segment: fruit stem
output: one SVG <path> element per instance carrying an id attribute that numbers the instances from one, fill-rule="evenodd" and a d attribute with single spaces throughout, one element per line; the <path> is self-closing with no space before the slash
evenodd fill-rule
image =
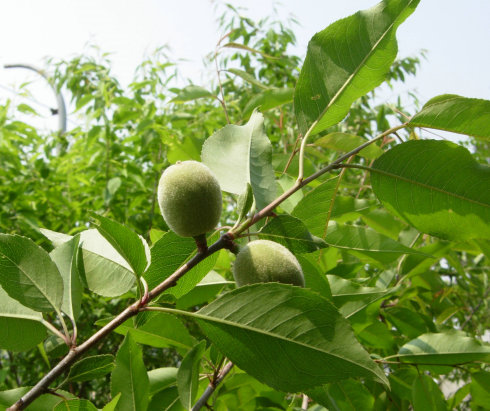
<path id="1" fill-rule="evenodd" d="M 197 249 L 198 249 L 198 253 L 206 253 L 208 249 L 206 234 L 201 234 L 194 237 L 193 237 L 196 243 Z"/>

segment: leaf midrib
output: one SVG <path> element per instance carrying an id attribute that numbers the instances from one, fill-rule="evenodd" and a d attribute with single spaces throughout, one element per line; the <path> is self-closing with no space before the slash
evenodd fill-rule
<path id="1" fill-rule="evenodd" d="M 36 288 L 46 299 L 56 312 L 59 312 L 58 308 L 48 296 L 40 287 L 37 282 L 34 281 L 21 267 L 18 263 L 13 260 L 8 256 L 0 251 L 1 256 L 2 255 L 16 267 L 21 272 L 27 277 Z"/>
<path id="2" fill-rule="evenodd" d="M 399 13 L 392 23 L 388 27 L 383 34 L 373 46 L 368 54 L 364 58 L 347 80 L 343 85 L 332 98 L 327 105 L 315 122 L 310 126 L 310 130 L 308 130 L 308 135 L 311 129 L 312 131 L 325 115 L 332 105 L 337 102 L 346 89 L 352 82 L 355 77 L 364 66 L 366 61 L 373 55 L 379 44 L 387 35 L 393 28 L 398 21 L 398 19 L 407 8 L 410 7 L 414 0 L 411 0 Z"/>
<path id="3" fill-rule="evenodd" d="M 376 168 L 369 168 L 368 167 L 369 171 L 377 173 L 391 178 L 398 179 L 402 181 L 407 182 L 411 184 L 417 185 L 426 189 L 436 191 L 449 196 L 460 199 L 460 200 L 470 202 L 480 206 L 490 208 L 490 204 L 483 203 L 477 200 L 472 199 L 453 192 L 449 192 L 434 186 L 414 180 Z"/>
<path id="4" fill-rule="evenodd" d="M 323 350 L 318 347 L 315 347 L 299 341 L 289 339 L 279 334 L 275 334 L 265 330 L 254 328 L 250 326 L 215 317 L 207 316 L 202 314 L 189 312 L 170 308 L 165 308 L 161 311 L 165 311 L 173 313 L 197 318 L 206 321 L 210 321 L 243 329 L 257 334 L 261 334 L 290 343 L 300 345 L 304 347 L 345 361 L 375 374 L 374 370 L 366 367 L 346 358 Z"/>

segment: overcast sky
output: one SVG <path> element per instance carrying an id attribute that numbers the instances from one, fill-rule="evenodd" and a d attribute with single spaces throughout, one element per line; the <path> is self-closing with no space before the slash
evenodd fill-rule
<path id="1" fill-rule="evenodd" d="M 213 49 L 220 35 L 216 24 L 215 2 L 206 0 L 1 0 L 0 5 L 0 64 L 13 63 L 28 63 L 43 66 L 43 57 L 68 58 L 82 52 L 88 43 L 96 44 L 104 51 L 113 52 L 114 72 L 124 84 L 130 81 L 135 68 L 147 54 L 162 45 L 169 45 L 173 58 L 188 60 L 179 65 L 181 73 L 198 84 L 204 80 L 202 58 Z M 421 0 L 417 10 L 398 30 L 399 56 L 415 55 L 422 49 L 428 50 L 428 60 L 424 61 L 418 76 L 402 88 L 417 89 L 422 103 L 436 95 L 447 93 L 490 99 L 490 0 Z M 376 4 L 377 0 L 284 0 L 280 2 L 269 0 L 231 0 L 232 5 L 248 7 L 246 14 L 255 19 L 270 15 L 275 3 L 282 19 L 293 14 L 301 24 L 295 30 L 298 42 L 295 53 L 304 57 L 308 41 L 314 33 L 321 30 L 336 20 Z M 27 73 L 22 70 L 7 70 L 0 68 L 0 86 L 11 86 L 24 80 Z M 0 88 L 0 102 L 9 94 L 4 88 Z"/>

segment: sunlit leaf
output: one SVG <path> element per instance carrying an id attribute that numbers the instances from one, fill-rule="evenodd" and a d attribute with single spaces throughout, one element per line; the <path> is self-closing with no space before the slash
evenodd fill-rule
<path id="1" fill-rule="evenodd" d="M 293 101 L 293 96 L 294 90 L 290 88 L 275 88 L 266 90 L 254 95 L 247 103 L 243 111 L 243 117 L 248 118 L 253 111 L 253 110 L 258 109 L 262 112 L 264 112 L 291 102 Z"/>
<path id="2" fill-rule="evenodd" d="M 215 174 L 220 184 L 222 190 L 236 194 L 242 194 L 247 189 L 247 183 L 251 184 L 257 206 L 260 210 L 274 200 L 276 194 L 275 177 L 271 162 L 272 146 L 264 131 L 264 116 L 258 112 L 254 112 L 245 126 L 228 125 L 216 132 L 205 141 L 202 150 L 202 160 Z"/>
<path id="3" fill-rule="evenodd" d="M 62 244 L 53 250 L 50 254 L 51 259 L 55 262 L 62 277 L 63 281 L 63 299 L 61 308 L 63 312 L 73 319 L 77 319 L 80 313 L 83 288 L 81 284 L 77 264 L 79 249 L 79 236 L 75 236 L 70 240 Z"/>
<path id="4" fill-rule="evenodd" d="M 398 27 L 416 8 L 419 0 L 393 0 L 382 2 L 370 9 L 358 12 L 351 16 L 337 21 L 313 37 L 309 42 L 307 55 L 296 86 L 294 98 L 294 107 L 300 130 L 304 135 L 313 125 L 313 133 L 317 133 L 341 121 L 346 115 L 353 102 L 383 82 L 397 53 L 396 31 Z"/>
<path id="5" fill-rule="evenodd" d="M 410 126 L 424 127 L 438 129 L 472 136 L 483 139 L 490 140 L 490 101 L 481 99 L 467 98 L 456 95 L 447 94 L 435 97 L 428 101 L 419 112 L 412 117 L 409 123 Z"/>
<path id="6" fill-rule="evenodd" d="M 24 305 L 36 311 L 47 312 L 60 310 L 63 297 L 63 281 L 58 269 L 47 253 L 30 239 L 16 235 L 0 234 L 0 284 L 9 296 Z"/>
<path id="7" fill-rule="evenodd" d="M 435 333 L 429 333 L 421 335 L 415 339 L 407 343 L 401 347 L 397 356 L 401 361 L 405 361 L 413 363 L 419 363 L 439 365 L 452 365 L 475 361 L 490 362 L 490 345 L 481 342 L 460 332 L 455 332 Z"/>
<path id="8" fill-rule="evenodd" d="M 195 100 L 201 98 L 214 98 L 215 96 L 210 92 L 202 87 L 194 85 L 190 85 L 180 89 L 176 89 L 172 90 L 177 94 L 172 100 L 172 102 L 179 103 Z"/>
<path id="9" fill-rule="evenodd" d="M 380 157 L 374 162 L 371 177 L 373 191 L 387 209 L 422 232 L 446 239 L 463 240 L 475 238 L 490 238 L 490 167 L 477 163 L 467 149 L 447 141 L 425 140 L 417 140 L 407 142 L 396 146 Z"/>
<path id="10" fill-rule="evenodd" d="M 100 215 L 94 214 L 94 216 L 98 221 L 97 229 L 104 237 L 128 263 L 137 277 L 141 276 L 145 270 L 149 262 L 149 254 L 147 257 L 147 252 L 148 246 L 143 238 L 125 226 L 121 224 Z"/>

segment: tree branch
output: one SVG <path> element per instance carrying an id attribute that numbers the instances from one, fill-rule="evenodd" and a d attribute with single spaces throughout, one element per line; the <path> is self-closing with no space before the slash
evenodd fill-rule
<path id="1" fill-rule="evenodd" d="M 138 300 L 123 311 L 79 346 L 72 348 L 66 356 L 53 368 L 28 392 L 17 401 L 17 402 L 7 409 L 7 411 L 15 411 L 24 409 L 38 397 L 47 391 L 50 384 L 60 375 L 69 368 L 74 361 L 103 338 L 128 319 L 134 316 L 140 311 L 141 301 Z M 208 248 L 206 252 L 197 254 L 178 269 L 170 276 L 148 293 L 148 302 L 154 299 L 164 291 L 176 285 L 177 281 L 185 274 L 202 260 L 221 249 L 229 247 L 230 236 L 227 233 Z"/>
<path id="2" fill-rule="evenodd" d="M 208 400 L 215 391 L 217 387 L 231 370 L 233 366 L 233 362 L 228 362 L 218 375 L 216 379 L 211 382 L 208 386 L 205 391 L 192 408 L 192 411 L 198 411 L 206 404 Z"/>
<path id="3" fill-rule="evenodd" d="M 341 162 L 356 154 L 369 145 L 382 138 L 405 127 L 406 123 L 390 129 L 373 139 L 368 141 L 355 149 L 339 157 L 333 162 L 305 179 L 299 178 L 292 187 L 265 207 L 236 228 L 229 231 L 207 249 L 199 252 L 185 264 L 178 269 L 170 276 L 148 293 L 145 301 L 138 300 L 123 311 L 78 347 L 72 347 L 67 355 L 53 368 L 28 392 L 6 411 L 13 411 L 22 410 L 42 394 L 48 391 L 49 385 L 60 375 L 67 370 L 75 360 L 124 322 L 135 315 L 150 302 L 166 290 L 176 285 L 178 280 L 197 264 L 212 254 L 222 249 L 233 249 L 233 240 L 239 235 L 261 219 L 271 214 L 274 209 L 298 190 L 329 171 L 346 166 L 354 167 L 354 165 L 340 165 Z M 229 370 L 226 366 L 221 373 L 225 377 L 233 365 L 229 365 Z M 217 384 L 216 382 L 208 397 L 213 393 Z M 357 166 L 355 167 L 366 169 L 366 167 Z M 217 378 L 218 383 L 223 379 Z"/>

